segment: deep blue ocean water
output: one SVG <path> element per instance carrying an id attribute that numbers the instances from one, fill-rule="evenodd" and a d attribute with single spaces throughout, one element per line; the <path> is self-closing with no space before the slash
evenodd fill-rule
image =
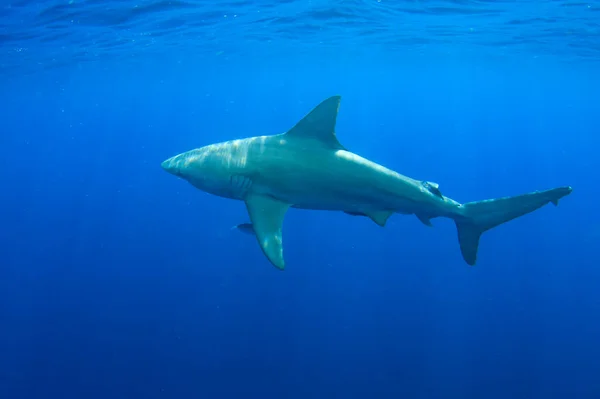
<path id="1" fill-rule="evenodd" d="M 600 158 L 600 1 L 393 1 L 389 0 L 181 1 L 22 1 L 2 2 L 0 12 L 0 399 L 197 398 L 600 398 L 600 215 L 598 211 Z M 345 147 L 408 176 L 438 182 L 444 195 L 465 202 L 569 185 L 575 190 L 556 207 L 550 205 L 484 234 L 475 268 L 463 263 L 452 220 L 436 218 L 429 229 L 413 216 L 393 215 L 384 229 L 365 218 L 330 212 L 290 209 L 284 223 L 286 270 L 280 273 L 265 260 L 255 239 L 230 228 L 248 220 L 244 203 L 213 197 L 164 172 L 159 163 L 172 155 L 213 142 L 286 131 L 319 102 L 335 93 L 342 96 L 336 135 Z"/>

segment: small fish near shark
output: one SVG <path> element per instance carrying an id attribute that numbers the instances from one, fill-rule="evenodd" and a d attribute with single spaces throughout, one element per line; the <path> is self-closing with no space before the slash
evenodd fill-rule
<path id="1" fill-rule="evenodd" d="M 506 222 L 534 211 L 550 202 L 557 206 L 559 199 L 571 193 L 573 188 L 566 186 L 514 196 L 466 203 L 462 204 L 443 195 L 436 183 L 418 180 L 405 176 L 347 150 L 337 139 L 335 129 L 341 96 L 332 96 L 319 104 L 287 132 L 275 135 L 246 138 L 209 145 L 179 154 L 164 161 L 161 165 L 164 170 L 187 181 L 198 189 L 217 196 L 244 201 L 251 221 L 234 227 L 243 232 L 255 235 L 259 245 L 267 259 L 279 270 L 286 268 L 283 252 L 282 225 L 288 208 L 337 211 L 370 218 L 380 226 L 384 226 L 392 214 L 414 214 L 424 225 L 431 226 L 431 219 L 441 217 L 452 218 L 456 225 L 462 258 L 469 265 L 475 265 L 481 235 L 486 231 Z"/>

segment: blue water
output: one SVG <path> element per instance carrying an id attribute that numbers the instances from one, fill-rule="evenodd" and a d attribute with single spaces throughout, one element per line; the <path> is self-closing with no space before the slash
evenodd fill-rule
<path id="1" fill-rule="evenodd" d="M 0 4 L 0 398 L 116 398 L 600 398 L 600 215 L 598 211 L 600 157 L 600 3 L 596 1 L 237 1 L 18 1 Z M 383 229 L 368 219 L 330 212 L 290 209 L 284 222 L 285 272 L 268 264 L 254 238 L 230 228 L 249 219 L 243 203 L 210 196 L 162 170 L 159 163 L 172 155 L 213 142 L 286 131 L 322 99 L 342 94 L 336 137 L 350 150 L 414 178 L 438 182 L 444 195 L 465 202 L 569 185 L 575 190 L 556 207 L 550 205 L 484 234 L 475 268 L 464 264 L 452 220 L 436 218 L 429 229 L 413 216 L 394 215 Z"/>

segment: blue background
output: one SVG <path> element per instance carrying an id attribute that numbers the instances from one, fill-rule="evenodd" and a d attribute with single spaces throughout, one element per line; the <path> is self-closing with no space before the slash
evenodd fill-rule
<path id="1" fill-rule="evenodd" d="M 333 2 L 224 3 L 214 7 L 204 2 L 122 3 L 80 2 L 18 2 L 0 12 L 0 334 L 0 398 L 9 398 L 521 398 L 600 398 L 600 255 L 600 217 L 597 210 L 600 132 L 598 4 L 490 3 Z M 424 226 L 413 216 L 394 215 L 383 229 L 368 219 L 327 212 L 290 210 L 283 225 L 287 270 L 278 273 L 263 256 L 254 238 L 230 229 L 248 219 L 243 203 L 213 197 L 162 171 L 159 163 L 172 155 L 221 140 L 284 132 L 324 98 L 336 94 L 343 95 L 336 135 L 346 148 L 409 176 L 439 183 L 442 193 L 463 203 L 570 184 L 575 191 L 556 208 L 550 205 L 483 235 L 477 267 L 468 267 L 461 258 L 453 221 L 436 218 L 433 229 Z M 223 26 L 225 14 L 240 21 Z"/>

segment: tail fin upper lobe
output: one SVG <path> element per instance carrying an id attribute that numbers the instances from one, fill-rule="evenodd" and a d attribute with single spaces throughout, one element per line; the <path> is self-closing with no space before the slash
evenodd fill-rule
<path id="1" fill-rule="evenodd" d="M 558 206 L 558 200 L 572 192 L 572 187 L 561 187 L 548 190 L 534 192 L 516 196 L 473 202 L 463 204 L 461 216 L 455 218 L 461 252 L 464 259 L 470 266 L 476 263 L 479 240 L 483 232 L 506 222 L 534 211 L 550 202 Z"/>

